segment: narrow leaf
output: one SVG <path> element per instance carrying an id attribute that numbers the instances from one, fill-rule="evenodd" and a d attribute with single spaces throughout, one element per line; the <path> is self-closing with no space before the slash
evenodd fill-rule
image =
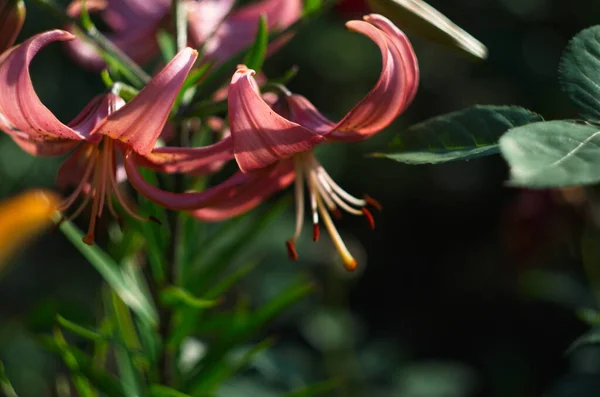
<path id="1" fill-rule="evenodd" d="M 169 387 L 162 385 L 154 384 L 156 385 L 151 385 L 149 389 L 150 397 L 191 397 L 190 395 L 183 393 Z"/>
<path id="2" fill-rule="evenodd" d="M 458 49 L 476 59 L 486 59 L 488 54 L 487 47 L 458 26 L 440 12 L 422 0 L 368 0 L 368 3 L 373 10 L 391 19 L 396 25 L 440 44 L 454 49 Z"/>
<path id="3" fill-rule="evenodd" d="M 433 164 L 459 160 L 466 160 L 498 153 L 498 139 L 511 128 L 542 120 L 541 116 L 520 107 L 490 106 L 478 105 L 470 108 L 436 117 L 412 126 L 397 135 L 384 153 L 374 153 L 374 157 L 383 157 L 409 164 Z"/>
<path id="4" fill-rule="evenodd" d="M 75 323 L 66 319 L 60 315 L 56 315 L 56 319 L 59 325 L 60 325 L 65 329 L 77 335 L 89 340 L 96 341 L 105 341 L 107 338 L 100 333 L 94 330 L 87 327 L 82 326 Z"/>
<path id="5" fill-rule="evenodd" d="M 159 30 L 156 36 L 163 60 L 163 61 L 168 62 L 175 57 L 177 50 L 175 41 L 171 35 L 167 31 L 163 30 Z"/>
<path id="6" fill-rule="evenodd" d="M 141 319 L 153 327 L 157 326 L 157 311 L 137 283 L 141 280 L 130 277 L 125 277 L 118 264 L 113 261 L 114 260 L 96 245 L 90 246 L 82 241 L 83 233 L 74 225 L 68 221 L 60 222 L 59 228 L 71 242 L 96 269 L 103 277 L 112 289 L 116 292 L 126 305 L 130 307 Z"/>
<path id="7" fill-rule="evenodd" d="M 1 361 L 0 364 L 0 389 L 4 394 L 7 397 L 18 397 L 10 381 L 6 375 L 3 363 Z"/>
<path id="8" fill-rule="evenodd" d="M 72 354 L 64 337 L 58 328 L 54 328 L 54 337 L 56 344 L 58 347 L 64 362 L 71 372 L 71 379 L 75 388 L 81 397 L 96 397 L 97 393 L 93 390 L 92 386 L 87 378 L 81 374 L 79 364 L 75 356 Z"/>
<path id="9" fill-rule="evenodd" d="M 187 291 L 180 287 L 170 286 L 162 291 L 160 297 L 162 303 L 168 306 L 173 306 L 182 305 L 194 308 L 200 309 L 213 307 L 219 304 L 219 300 L 205 299 L 197 298 Z"/>
<path id="10" fill-rule="evenodd" d="M 311 397 L 330 392 L 339 386 L 340 381 L 336 379 L 325 381 L 307 386 L 289 393 L 284 394 L 284 395 L 280 397 Z"/>
<path id="11" fill-rule="evenodd" d="M 524 186 L 532 188 L 546 188 L 590 184 L 600 182 L 600 127 L 586 124 L 576 124 L 565 121 L 551 121 L 549 122 L 540 122 L 512 129 L 500 139 L 500 145 L 502 154 L 510 166 L 510 184 L 516 186 Z"/>
<path id="12" fill-rule="evenodd" d="M 588 120 L 600 120 L 600 25 L 596 25 L 582 31 L 573 38 L 564 50 L 559 66 L 559 79 L 562 88 L 567 94 L 581 115 Z"/>
<path id="13" fill-rule="evenodd" d="M 244 59 L 244 63 L 248 68 L 253 69 L 257 72 L 260 71 L 265 58 L 269 38 L 266 17 L 265 15 L 261 15 L 259 22 L 258 30 L 256 34 L 255 42 L 250 48 L 247 54 Z"/>

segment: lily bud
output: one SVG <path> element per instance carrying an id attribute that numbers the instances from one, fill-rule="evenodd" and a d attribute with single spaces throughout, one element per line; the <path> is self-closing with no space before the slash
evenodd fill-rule
<path id="1" fill-rule="evenodd" d="M 421 0 L 367 0 L 368 4 L 374 12 L 384 15 L 401 28 L 415 33 L 439 44 L 456 49 L 460 50 L 470 56 L 480 60 L 486 59 L 488 54 L 486 46 L 462 29 L 433 7 Z"/>
<path id="2" fill-rule="evenodd" d="M 23 0 L 0 0 L 0 53 L 11 47 L 16 39 L 21 29 L 25 19 L 26 11 L 25 5 Z"/>
<path id="3" fill-rule="evenodd" d="M 52 224 L 52 216 L 56 213 L 60 200 L 58 196 L 51 192 L 44 190 L 31 190 L 4 201 L 0 202 L 0 270 L 3 268 L 8 258 L 14 253 L 47 227 Z"/>

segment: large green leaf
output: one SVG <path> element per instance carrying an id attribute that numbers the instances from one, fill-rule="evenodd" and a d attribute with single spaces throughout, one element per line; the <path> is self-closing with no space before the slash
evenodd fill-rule
<path id="1" fill-rule="evenodd" d="M 589 124 L 576 124 L 565 121 L 552 121 L 535 123 L 512 129 L 500 139 L 500 147 L 503 155 L 510 165 L 511 178 L 510 185 L 538 188 L 545 188 L 589 184 L 600 182 L 600 128 Z"/>
<path id="2" fill-rule="evenodd" d="M 503 106 L 484 106 L 478 105 L 470 108 L 436 117 L 414 125 L 401 133 L 397 134 L 385 153 L 375 153 L 375 157 L 384 157 L 408 164 L 434 164 L 457 160 L 464 160 L 498 153 L 498 140 L 502 134 L 511 128 L 542 120 L 542 117 L 521 107 Z"/>
<path id="3" fill-rule="evenodd" d="M 559 78 L 562 87 L 583 117 L 590 120 L 600 120 L 600 24 L 584 30 L 583 30 L 572 39 L 567 46 L 562 56 L 559 66 Z"/>

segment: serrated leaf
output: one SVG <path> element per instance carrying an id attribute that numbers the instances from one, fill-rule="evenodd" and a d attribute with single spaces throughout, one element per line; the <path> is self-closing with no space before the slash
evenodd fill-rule
<path id="1" fill-rule="evenodd" d="M 466 160 L 498 153 L 498 140 L 505 132 L 514 127 L 542 120 L 542 117 L 521 107 L 493 106 L 486 106 L 478 105 L 470 108 L 436 117 L 414 125 L 396 135 L 394 139 L 387 149 L 385 153 L 375 153 L 374 157 L 385 157 L 400 162 L 411 164 L 433 164 L 459 160 Z"/>
<path id="2" fill-rule="evenodd" d="M 141 285 L 141 278 L 131 277 L 125 274 L 117 263 L 114 262 L 112 258 L 96 245 L 90 246 L 82 241 L 83 233 L 74 225 L 68 221 L 64 221 L 60 223 L 59 228 L 71 242 L 81 253 L 96 269 L 102 276 L 111 288 L 116 292 L 126 305 L 132 309 L 142 320 L 146 322 L 152 327 L 156 326 L 158 322 L 158 316 L 155 308 L 144 292 L 147 288 Z"/>
<path id="3" fill-rule="evenodd" d="M 244 59 L 244 63 L 248 68 L 259 72 L 265 59 L 267 47 L 269 39 L 267 23 L 265 15 L 261 15 L 255 40 Z"/>
<path id="4" fill-rule="evenodd" d="M 547 188 L 591 184 L 600 182 L 600 128 L 589 124 L 576 124 L 565 121 L 551 121 L 535 123 L 512 129 L 500 139 L 500 146 L 502 154 L 510 166 L 510 184 L 516 186 L 523 186 L 533 188 Z"/>
<path id="5" fill-rule="evenodd" d="M 600 25 L 596 25 L 580 32 L 569 42 L 562 55 L 559 66 L 559 79 L 562 88 L 567 94 L 581 115 L 588 120 L 600 120 Z"/>

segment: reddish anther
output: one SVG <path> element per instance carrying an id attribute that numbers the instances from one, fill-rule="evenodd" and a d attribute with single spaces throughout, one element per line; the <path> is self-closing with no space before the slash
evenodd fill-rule
<path id="1" fill-rule="evenodd" d="M 288 240 L 286 243 L 289 258 L 295 261 L 299 260 L 298 259 L 298 255 L 296 250 L 295 243 L 293 240 Z"/>
<path id="2" fill-rule="evenodd" d="M 319 224 L 313 224 L 313 241 L 316 242 L 319 240 L 320 231 L 319 226 Z"/>
<path id="3" fill-rule="evenodd" d="M 374 218 L 372 214 L 368 209 L 364 208 L 362 208 L 362 211 L 368 222 L 371 229 L 374 230 L 375 228 L 375 222 Z"/>
<path id="4" fill-rule="evenodd" d="M 382 211 L 383 208 L 381 204 L 376 200 L 370 196 L 368 195 L 364 195 L 364 199 L 367 203 L 375 208 L 379 211 Z"/>

